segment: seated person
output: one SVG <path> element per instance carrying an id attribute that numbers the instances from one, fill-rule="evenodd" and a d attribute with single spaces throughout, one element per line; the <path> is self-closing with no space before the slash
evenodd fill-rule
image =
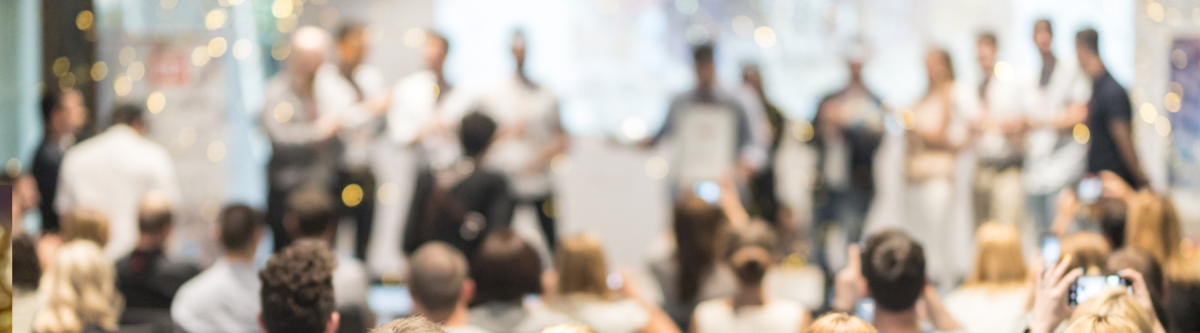
<path id="1" fill-rule="evenodd" d="M 986 222 L 977 229 L 975 240 L 976 245 L 974 265 L 965 283 L 946 297 L 947 308 L 952 316 L 963 325 L 966 331 L 972 333 L 994 332 L 1001 333 L 1015 332 L 1019 330 L 1018 325 L 1027 312 L 1027 304 L 1032 286 L 1028 282 L 1028 275 L 1020 238 L 1020 233 L 1014 225 L 1008 223 Z"/>
<path id="2" fill-rule="evenodd" d="M 322 332 L 329 333 L 338 332 L 340 316 L 335 310 L 334 299 L 334 268 L 337 264 L 335 257 L 325 244 L 309 241 L 299 241 L 272 256 L 259 275 L 262 288 L 260 293 L 262 308 L 258 318 L 263 333 L 293 333 L 297 332 L 314 333 Z"/>
<path id="3" fill-rule="evenodd" d="M 763 279 L 768 271 L 777 261 L 777 237 L 773 229 L 764 222 L 758 221 L 749 224 L 737 230 L 731 239 L 726 260 L 732 264 L 738 282 L 737 291 L 732 297 L 712 299 L 699 304 L 695 311 L 691 327 L 693 332 L 707 333 L 738 332 L 769 332 L 792 333 L 803 332 L 811 320 L 811 315 L 804 307 L 793 301 L 769 297 L 763 290 Z"/>
<path id="4" fill-rule="evenodd" d="M 335 239 L 339 216 L 336 211 L 336 203 L 322 187 L 308 186 L 290 194 L 287 200 L 287 211 L 284 216 L 285 227 L 292 233 L 292 239 L 317 243 L 331 250 Z M 337 262 L 333 272 L 333 280 L 336 304 L 336 308 L 341 315 L 339 331 L 360 331 L 374 326 L 374 320 L 367 303 L 367 294 L 369 283 L 364 264 L 351 256 L 337 256 Z"/>
<path id="5" fill-rule="evenodd" d="M 1106 266 L 1107 258 L 1111 250 L 1104 237 L 1099 233 L 1087 231 L 1083 231 L 1070 235 L 1062 240 L 1062 252 L 1063 256 L 1071 256 L 1072 259 L 1071 268 L 1083 268 L 1086 275 L 1101 275 L 1102 269 Z"/>
<path id="6" fill-rule="evenodd" d="M 150 192 L 143 200 L 139 208 L 138 223 L 140 233 L 137 247 L 130 255 L 116 263 L 118 290 L 124 295 L 126 311 L 123 313 L 121 323 L 125 325 L 136 324 L 150 324 L 172 328 L 169 312 L 177 292 L 184 283 L 199 274 L 200 269 L 193 264 L 169 259 L 164 252 L 172 231 L 172 211 L 165 196 Z"/>
<path id="7" fill-rule="evenodd" d="M 537 252 L 510 228 L 502 227 L 486 237 L 475 255 L 470 262 L 470 274 L 475 283 L 475 294 L 469 311 L 470 323 L 491 332 L 511 332 L 524 320 L 529 316 L 528 311 L 523 305 L 523 300 L 526 295 L 542 293 L 541 279 L 542 273 L 542 263 Z"/>
<path id="8" fill-rule="evenodd" d="M 730 223 L 722 210 L 693 195 L 685 195 L 674 207 L 671 236 L 669 235 L 666 248 L 653 255 L 650 264 L 651 271 L 658 281 L 663 297 L 663 310 L 685 331 L 691 323 L 693 311 L 700 302 L 710 299 L 728 297 L 733 295 L 737 287 L 736 276 L 721 258 L 725 255 L 720 252 L 726 239 Z M 721 191 L 723 196 L 736 195 L 735 191 Z"/>
<path id="9" fill-rule="evenodd" d="M 865 250 L 860 254 L 857 244 L 849 247 L 848 265 L 836 276 L 834 310 L 851 312 L 863 297 L 871 297 L 875 302 L 873 324 L 880 332 L 924 332 L 917 309 L 918 301 L 923 300 L 924 312 L 935 332 L 956 332 L 962 329 L 946 310 L 939 294 L 926 278 L 925 255 L 922 246 L 901 230 L 884 230 L 867 238 Z"/>
<path id="10" fill-rule="evenodd" d="M 256 332 L 259 328 L 256 317 L 261 310 L 259 295 L 261 286 L 254 260 L 255 252 L 262 238 L 265 221 L 262 215 L 246 205 L 233 205 L 225 208 L 220 214 L 218 221 L 219 228 L 217 237 L 223 253 L 215 263 L 180 288 L 171 307 L 171 315 L 174 322 L 186 332 Z"/>
<path id="11" fill-rule="evenodd" d="M 410 254 L 426 242 L 437 240 L 450 244 L 469 257 L 473 255 L 486 234 L 498 227 L 511 225 L 514 202 L 509 193 L 510 185 L 502 174 L 477 167 L 492 141 L 498 125 L 491 119 L 477 111 L 464 117 L 458 129 L 464 157 L 457 166 L 435 176 L 424 174 L 418 180 L 414 191 L 413 216 L 406 227 L 403 248 L 406 254 Z"/>
<path id="12" fill-rule="evenodd" d="M 468 277 L 469 268 L 466 260 L 462 253 L 447 244 L 435 241 L 421 246 L 409 259 L 409 290 L 412 296 L 415 313 L 442 325 L 450 333 L 485 333 L 488 331 L 469 325 L 467 306 L 474 295 L 475 282 Z"/>

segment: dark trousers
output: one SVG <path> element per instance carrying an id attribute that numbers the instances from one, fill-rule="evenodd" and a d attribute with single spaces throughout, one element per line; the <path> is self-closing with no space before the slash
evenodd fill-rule
<path id="1" fill-rule="evenodd" d="M 373 226 L 376 181 L 373 175 L 368 170 L 351 172 L 347 171 L 338 172 L 339 190 L 337 198 L 341 198 L 341 191 L 351 184 L 357 184 L 362 188 L 363 194 L 361 202 L 352 207 L 342 204 L 340 214 L 344 218 L 350 218 L 354 220 L 356 228 L 354 250 L 354 256 L 361 260 L 365 260 L 367 248 Z"/>
<path id="2" fill-rule="evenodd" d="M 832 277 L 836 273 L 828 260 L 825 247 L 830 240 L 830 227 L 836 224 L 844 232 L 846 244 L 850 244 L 860 241 L 866 216 L 874 195 L 873 191 L 849 189 L 843 190 L 821 190 L 814 195 L 814 217 L 810 234 L 812 241 L 810 259 L 824 269 L 828 277 Z"/>
<path id="3" fill-rule="evenodd" d="M 285 189 L 280 189 L 269 184 L 267 200 L 267 208 L 266 217 L 272 232 L 273 238 L 273 252 L 278 252 L 289 245 L 292 241 L 291 237 L 284 226 L 284 217 L 287 208 L 286 205 L 287 197 L 290 191 Z"/>
<path id="4" fill-rule="evenodd" d="M 556 246 L 557 239 L 555 219 L 556 221 L 556 203 L 553 194 L 547 196 L 529 200 L 525 200 L 521 203 L 529 204 L 533 206 L 537 212 L 538 220 L 548 249 L 550 253 L 554 253 Z"/>

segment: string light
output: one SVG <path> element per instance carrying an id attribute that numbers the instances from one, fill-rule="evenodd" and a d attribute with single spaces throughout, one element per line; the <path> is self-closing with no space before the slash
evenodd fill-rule
<path id="1" fill-rule="evenodd" d="M 89 10 L 83 10 L 77 15 L 76 20 L 76 25 L 78 29 L 83 30 L 87 30 L 91 28 L 93 24 L 94 18 L 93 13 Z"/>
<path id="2" fill-rule="evenodd" d="M 108 72 L 108 67 L 106 63 L 102 61 L 99 61 L 94 64 L 90 70 L 90 74 L 94 82 L 95 81 L 101 81 L 107 76 Z"/>
<path id="3" fill-rule="evenodd" d="M 226 148 L 223 142 L 219 141 L 214 141 L 208 146 L 207 151 L 207 155 L 208 159 L 212 162 L 218 162 L 222 160 L 225 156 L 226 152 Z"/>
<path id="4" fill-rule="evenodd" d="M 191 56 L 191 60 L 194 66 L 203 66 L 208 63 L 211 58 L 208 53 L 208 48 L 205 46 L 197 46 L 193 51 Z"/>
<path id="5" fill-rule="evenodd" d="M 69 70 L 70 66 L 70 62 L 68 58 L 63 56 L 57 58 L 52 65 L 52 72 L 57 76 L 61 76 Z"/>
<path id="6" fill-rule="evenodd" d="M 205 25 L 207 29 L 211 30 L 215 30 L 221 28 L 225 24 L 227 15 L 225 10 L 219 8 L 211 11 L 206 15 L 205 20 Z"/>
<path id="7" fill-rule="evenodd" d="M 140 80 L 144 76 L 145 68 L 143 63 L 138 61 L 134 61 L 127 69 L 127 75 L 131 80 L 135 82 Z"/>
<path id="8" fill-rule="evenodd" d="M 777 42 L 777 38 L 775 32 L 769 27 L 764 26 L 757 28 L 754 32 L 754 39 L 757 45 L 763 48 L 769 48 L 774 46 Z"/>
<path id="9" fill-rule="evenodd" d="M 154 114 L 158 114 L 164 109 L 166 101 L 165 96 L 160 92 L 157 91 L 149 95 L 147 99 L 147 109 L 150 113 Z"/>
<path id="10" fill-rule="evenodd" d="M 348 184 L 343 190 L 341 194 L 341 198 L 344 204 L 348 207 L 356 207 L 362 202 L 364 194 L 361 186 L 357 184 Z"/>
<path id="11" fill-rule="evenodd" d="M 132 81 L 126 76 L 122 75 L 114 80 L 114 90 L 117 96 L 123 96 L 128 95 L 132 88 Z"/>

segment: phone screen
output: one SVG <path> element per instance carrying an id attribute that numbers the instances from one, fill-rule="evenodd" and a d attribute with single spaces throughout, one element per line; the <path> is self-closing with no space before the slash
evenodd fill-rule
<path id="1" fill-rule="evenodd" d="M 1078 278 L 1070 287 L 1068 293 L 1068 303 L 1073 306 L 1085 302 L 1093 296 L 1105 289 L 1115 287 L 1124 287 L 1128 292 L 1132 293 L 1132 288 L 1129 282 L 1125 279 L 1115 275 L 1107 276 L 1083 276 Z"/>
<path id="2" fill-rule="evenodd" d="M 1088 175 L 1084 179 L 1080 181 L 1077 191 L 1077 194 L 1080 201 L 1086 204 L 1091 204 L 1096 202 L 1101 195 L 1103 188 L 1101 181 L 1099 178 L 1092 175 Z"/>
<path id="3" fill-rule="evenodd" d="M 1054 236 L 1048 236 L 1043 239 L 1041 250 L 1042 252 L 1042 257 L 1045 263 L 1046 267 L 1053 267 L 1053 265 L 1057 264 L 1061 255 L 1061 245 L 1059 239 Z"/>

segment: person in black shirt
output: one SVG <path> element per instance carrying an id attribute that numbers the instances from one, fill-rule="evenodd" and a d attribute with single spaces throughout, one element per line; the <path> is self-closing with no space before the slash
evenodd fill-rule
<path id="1" fill-rule="evenodd" d="M 37 183 L 38 189 L 42 197 L 39 207 L 42 217 L 42 232 L 56 233 L 59 229 L 59 217 L 54 207 L 58 178 L 65 150 L 75 144 L 75 133 L 84 125 L 87 117 L 82 94 L 77 90 L 68 90 L 58 94 L 54 89 L 50 89 L 44 95 L 41 102 L 44 130 L 44 137 L 36 152 L 32 165 L 32 173 Z"/>
<path id="2" fill-rule="evenodd" d="M 160 328 L 173 326 L 170 315 L 170 308 L 176 293 L 183 284 L 200 273 L 199 267 L 190 263 L 176 261 L 167 257 L 164 251 L 172 230 L 172 213 L 166 198 L 155 193 L 150 193 L 142 202 L 138 217 L 139 230 L 141 234 L 135 251 L 116 263 L 117 279 L 117 289 L 124 295 L 126 308 L 121 317 L 121 325 L 148 325 Z"/>
<path id="3" fill-rule="evenodd" d="M 1093 29 L 1085 29 L 1076 34 L 1076 51 L 1080 65 L 1088 76 L 1093 79 L 1093 91 L 1088 107 L 1088 119 L 1086 124 L 1090 132 L 1090 145 L 1088 149 L 1086 172 L 1096 174 L 1104 170 L 1114 172 L 1135 188 L 1145 187 L 1149 182 L 1141 169 L 1132 141 L 1132 106 L 1126 91 L 1108 72 L 1098 52 L 1098 33 Z"/>

